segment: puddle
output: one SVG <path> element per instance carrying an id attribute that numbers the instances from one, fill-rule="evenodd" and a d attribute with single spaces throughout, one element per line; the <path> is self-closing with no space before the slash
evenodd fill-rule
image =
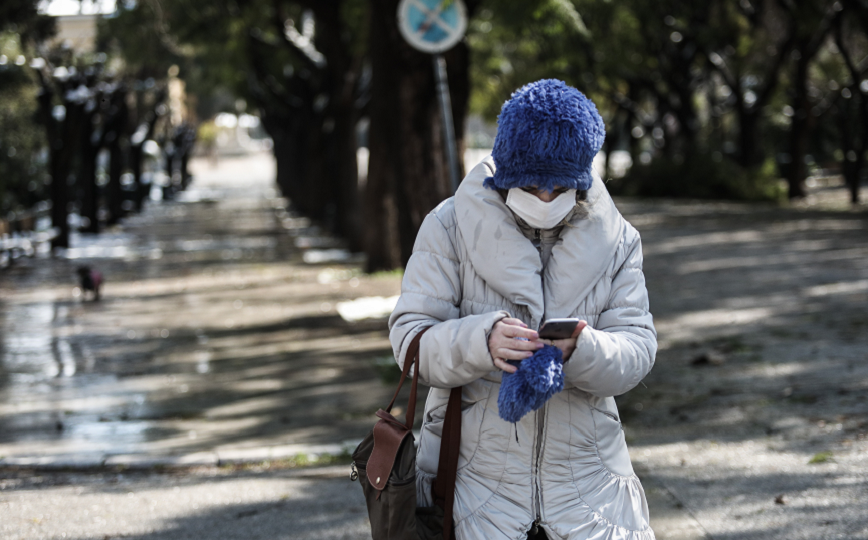
<path id="1" fill-rule="evenodd" d="M 53 378 L 64 372 L 64 362 L 60 357 L 59 349 L 54 346 L 55 339 L 50 329 L 55 316 L 55 306 L 50 303 L 36 303 L 17 307 L 14 319 L 3 324 L 0 336 L 0 345 L 2 370 L 12 379 L 20 381 L 41 381 Z M 68 356 L 68 342 L 61 349 Z M 74 367 L 67 367 L 65 372 L 74 371 Z M 69 364 L 69 357 L 64 355 L 64 360 Z"/>
<path id="2" fill-rule="evenodd" d="M 99 235 L 83 234 L 72 232 L 70 238 L 70 248 L 66 249 L 63 255 L 66 259 L 72 260 L 89 259 L 119 259 L 123 260 L 146 259 L 156 260 L 162 257 L 163 253 L 159 246 L 153 245 L 137 245 L 136 238 L 129 234 L 121 233 L 104 233 Z"/>
<path id="3" fill-rule="evenodd" d="M 128 393 L 112 395 L 110 390 L 117 385 L 117 376 L 111 373 L 93 373 L 95 362 L 93 351 L 82 336 L 66 334 L 74 317 L 69 306 L 57 301 L 34 301 L 15 304 L 12 313 L 6 305 L 0 312 L 0 434 L 0 442 L 17 446 L 38 443 L 40 452 L 44 443 L 64 441 L 63 445 L 83 443 L 91 451 L 94 443 L 101 448 L 125 448 L 145 440 L 153 426 L 147 422 L 100 422 L 99 410 L 132 410 L 145 404 L 142 396 Z"/>

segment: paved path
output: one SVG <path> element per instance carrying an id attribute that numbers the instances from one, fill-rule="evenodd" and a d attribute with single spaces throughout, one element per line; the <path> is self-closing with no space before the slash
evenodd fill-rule
<path id="1" fill-rule="evenodd" d="M 396 295 L 399 277 L 360 276 L 356 264 L 304 264 L 304 256 L 332 254 L 337 244 L 301 218 L 289 215 L 271 187 L 268 159 L 225 160 L 216 170 L 201 162 L 193 163 L 200 180 L 176 202 L 150 206 L 144 214 L 126 219 L 123 227 L 96 238 L 76 237 L 68 260 L 25 260 L 0 276 L 0 359 L 0 465 L 54 465 L 217 464 L 240 460 L 286 458 L 302 453 L 341 452 L 341 442 L 358 440 L 365 432 L 364 423 L 389 391 L 376 374 L 374 360 L 391 353 L 382 320 L 348 324 L 336 313 L 337 302 L 358 297 Z M 75 287 L 75 266 L 89 263 L 107 276 L 101 302 L 84 301 Z"/>
<path id="2" fill-rule="evenodd" d="M 366 519 L 358 486 L 346 480 L 347 465 L 298 469 L 297 465 L 317 457 L 341 464 L 341 453 L 374 422 L 371 413 L 388 398 L 391 373 L 378 366 L 390 353 L 383 320 L 345 322 L 337 313 L 338 303 L 362 297 L 389 297 L 399 292 L 399 274 L 363 276 L 354 261 L 310 263 L 340 255 L 338 244 L 287 211 L 270 186 L 270 161 L 232 158 L 215 169 L 196 161 L 194 188 L 177 202 L 154 205 L 98 239 L 78 238 L 68 260 L 28 260 L 0 276 L 0 538 L 367 538 Z M 868 233 L 866 215 L 724 204 L 620 201 L 622 210 L 644 235 L 648 284 L 661 342 L 657 366 L 642 386 L 619 399 L 634 462 L 645 484 L 657 538 L 868 538 L 868 442 L 868 356 Z M 104 300 L 97 305 L 75 295 L 74 266 L 94 264 L 108 276 Z"/>

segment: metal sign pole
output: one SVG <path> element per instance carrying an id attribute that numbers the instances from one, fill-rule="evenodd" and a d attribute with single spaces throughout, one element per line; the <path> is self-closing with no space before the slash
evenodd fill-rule
<path id="1" fill-rule="evenodd" d="M 433 56 L 434 68 L 437 86 L 437 90 L 441 112 L 441 120 L 443 125 L 444 143 L 448 161 L 452 192 L 454 194 L 458 188 L 460 172 L 457 153 L 452 112 L 450 95 L 449 93 L 445 59 L 439 54 Z"/>

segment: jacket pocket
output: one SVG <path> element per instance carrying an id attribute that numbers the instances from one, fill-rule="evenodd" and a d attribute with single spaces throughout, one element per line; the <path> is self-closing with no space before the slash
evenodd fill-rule
<path id="1" fill-rule="evenodd" d="M 595 435 L 595 443 L 600 459 L 608 471 L 619 476 L 630 476 L 634 474 L 626 444 L 623 428 L 619 418 L 613 413 L 591 407 L 591 412 L 594 423 Z"/>
<path id="2" fill-rule="evenodd" d="M 464 386 L 462 392 L 461 442 L 459 451 L 458 470 L 465 468 L 472 462 L 479 446 L 488 400 L 493 383 L 480 379 Z M 425 420 L 421 432 L 419 451 L 417 455 L 417 468 L 429 474 L 436 474 L 439 460 L 439 449 L 446 412 L 449 390 L 435 389 L 429 396 L 429 401 L 433 399 L 439 400 L 425 414 Z"/>
<path id="3" fill-rule="evenodd" d="M 458 464 L 458 470 L 464 469 L 472 463 L 480 445 L 482 438 L 483 425 L 486 417 L 487 404 L 493 384 L 480 378 L 464 387 L 462 394 L 462 410 L 461 441 Z"/>

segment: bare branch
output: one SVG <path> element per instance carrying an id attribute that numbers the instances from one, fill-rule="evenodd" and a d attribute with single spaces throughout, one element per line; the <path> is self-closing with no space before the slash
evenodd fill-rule
<path id="1" fill-rule="evenodd" d="M 284 37 L 295 46 L 295 48 L 305 55 L 316 67 L 321 68 L 326 65 L 326 58 L 314 47 L 310 33 L 305 27 L 305 33 L 300 33 L 296 28 L 292 19 L 287 19 L 284 24 Z"/>
<path id="2" fill-rule="evenodd" d="M 326 64 L 326 59 L 314 46 L 312 40 L 312 36 L 306 36 L 297 30 L 292 20 L 284 17 L 281 10 L 280 0 L 273 0 L 272 18 L 272 22 L 276 31 L 281 38 L 281 42 L 306 64 L 308 68 L 317 71 L 321 70 Z"/>
<path id="3" fill-rule="evenodd" d="M 868 68 L 868 64 L 861 66 L 857 66 L 845 45 L 843 37 L 842 24 L 843 20 L 839 20 L 836 25 L 835 40 L 837 47 L 854 82 L 854 85 L 860 93 L 862 92 L 859 83 L 863 75 Z"/>

